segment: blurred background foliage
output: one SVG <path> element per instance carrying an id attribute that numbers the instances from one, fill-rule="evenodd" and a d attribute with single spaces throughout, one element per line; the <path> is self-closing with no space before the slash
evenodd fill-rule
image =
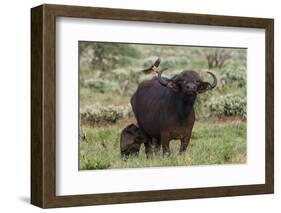
<path id="1" fill-rule="evenodd" d="M 140 71 L 150 66 L 158 57 L 162 58 L 160 66 L 169 68 L 165 73 L 166 76 L 170 77 L 184 70 L 190 69 L 198 71 L 204 79 L 210 80 L 210 76 L 206 74 L 207 69 L 215 73 L 218 79 L 218 87 L 211 92 L 209 92 L 199 95 L 195 107 L 197 114 L 197 119 L 202 119 L 210 117 L 222 118 L 229 117 L 236 117 L 243 120 L 247 118 L 246 107 L 247 109 L 246 92 L 246 49 L 230 48 L 214 48 L 185 46 L 149 45 L 112 43 L 84 42 L 79 42 L 80 68 L 80 111 L 82 123 L 94 125 L 101 123 L 108 122 L 116 123 L 119 119 L 126 119 L 132 117 L 130 102 L 130 98 L 141 81 L 152 78 L 155 74 L 145 74 Z"/>

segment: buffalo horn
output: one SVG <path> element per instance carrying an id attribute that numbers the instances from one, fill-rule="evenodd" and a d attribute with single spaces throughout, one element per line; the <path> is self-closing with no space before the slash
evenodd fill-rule
<path id="1" fill-rule="evenodd" d="M 166 79 L 162 78 L 161 74 L 162 76 L 163 71 L 167 70 L 169 68 L 165 68 L 161 69 L 158 73 L 158 79 L 160 84 L 164 86 L 167 86 L 169 82 L 169 79 L 165 78 Z"/>
<path id="2" fill-rule="evenodd" d="M 216 87 L 217 83 L 217 79 L 215 75 L 211 72 L 208 71 L 207 73 L 211 75 L 213 79 L 213 83 L 209 85 L 211 86 L 211 90 L 212 89 Z"/>

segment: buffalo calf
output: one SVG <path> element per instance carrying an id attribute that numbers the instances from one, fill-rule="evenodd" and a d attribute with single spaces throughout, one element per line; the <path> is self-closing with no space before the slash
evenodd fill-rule
<path id="1" fill-rule="evenodd" d="M 149 139 L 136 125 L 132 124 L 131 124 L 122 130 L 120 138 L 120 147 L 121 155 L 124 159 L 125 158 L 129 156 L 137 156 L 139 152 L 141 144 L 143 143 L 145 144 L 147 143 Z"/>

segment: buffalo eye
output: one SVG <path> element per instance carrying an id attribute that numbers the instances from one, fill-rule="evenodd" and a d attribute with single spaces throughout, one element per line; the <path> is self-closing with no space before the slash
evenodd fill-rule
<path id="1" fill-rule="evenodd" d="M 199 80 L 195 80 L 195 84 L 200 85 L 201 81 Z"/>

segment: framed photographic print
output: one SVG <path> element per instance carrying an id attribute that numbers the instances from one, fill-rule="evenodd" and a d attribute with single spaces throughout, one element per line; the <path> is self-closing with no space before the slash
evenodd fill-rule
<path id="1" fill-rule="evenodd" d="M 31 9 L 31 160 L 31 203 L 42 208 L 184 199 L 274 193 L 274 95 L 274 24 L 273 19 L 225 16 L 87 7 L 56 5 L 42 5 Z"/>

